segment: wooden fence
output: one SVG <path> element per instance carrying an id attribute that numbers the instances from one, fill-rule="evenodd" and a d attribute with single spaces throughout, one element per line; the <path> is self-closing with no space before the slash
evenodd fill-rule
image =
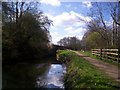
<path id="1" fill-rule="evenodd" d="M 118 54 L 118 49 L 92 49 L 92 54 L 98 56 L 102 59 L 103 59 L 103 58 L 112 60 L 117 61 L 119 61 L 119 57 L 120 58 Z"/>

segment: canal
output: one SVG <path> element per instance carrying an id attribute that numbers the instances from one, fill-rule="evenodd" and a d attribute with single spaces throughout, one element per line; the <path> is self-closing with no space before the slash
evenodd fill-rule
<path id="1" fill-rule="evenodd" d="M 66 67 L 64 63 L 57 61 L 55 57 L 52 58 L 50 58 L 41 60 L 39 60 L 44 62 L 38 62 L 40 61 L 33 63 L 29 63 L 25 62 L 19 63 L 12 65 L 3 65 L 3 70 L 2 75 L 3 73 L 2 82 L 2 87 L 5 88 L 60 88 L 64 89 L 65 88 L 64 83 L 64 76 L 66 72 Z"/>
<path id="2" fill-rule="evenodd" d="M 50 65 L 46 67 L 48 67 L 44 73 L 36 78 L 36 86 L 34 87 L 41 88 L 41 87 L 44 88 L 60 88 L 64 89 L 65 88 L 64 85 L 64 75 L 66 72 L 66 68 L 65 64 L 61 63 L 50 63 L 52 64 L 48 64 Z M 41 63 L 40 65 L 37 65 L 37 68 L 41 67 Z"/>

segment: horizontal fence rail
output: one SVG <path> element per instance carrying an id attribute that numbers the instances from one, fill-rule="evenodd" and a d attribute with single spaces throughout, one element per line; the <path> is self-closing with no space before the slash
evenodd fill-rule
<path id="1" fill-rule="evenodd" d="M 98 56 L 102 59 L 103 59 L 103 58 L 112 60 L 117 61 L 119 61 L 119 57 L 120 58 L 118 54 L 118 49 L 92 49 L 92 54 Z"/>

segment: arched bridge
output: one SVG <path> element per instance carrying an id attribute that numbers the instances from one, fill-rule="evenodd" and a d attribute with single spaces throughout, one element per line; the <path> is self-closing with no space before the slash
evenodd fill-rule
<path id="1" fill-rule="evenodd" d="M 59 50 L 61 50 L 70 49 L 70 48 L 62 46 L 56 45 L 53 44 L 52 47 L 51 51 L 50 49 L 50 54 L 49 55 L 53 56 L 54 55 L 55 56 L 56 55 L 56 51 Z"/>

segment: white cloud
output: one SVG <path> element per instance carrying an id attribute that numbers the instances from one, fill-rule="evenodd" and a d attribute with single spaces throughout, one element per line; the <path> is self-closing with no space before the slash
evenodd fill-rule
<path id="1" fill-rule="evenodd" d="M 55 16 L 49 15 L 51 14 L 46 14 L 52 21 L 53 19 L 53 25 L 50 29 L 51 34 L 53 43 L 57 43 L 58 41 L 64 37 L 72 36 L 76 36 L 80 39 L 82 39 L 82 37 L 85 31 L 86 31 L 85 27 L 85 23 L 84 20 L 90 21 L 92 19 L 89 17 L 85 16 L 81 14 L 79 14 L 73 11 L 69 11 L 71 12 L 65 12 L 59 15 Z"/>
<path id="2" fill-rule="evenodd" d="M 47 5 L 58 6 L 62 5 L 61 4 L 59 0 L 41 0 L 40 2 Z"/>
<path id="3" fill-rule="evenodd" d="M 52 37 L 52 42 L 55 44 L 57 44 L 58 41 L 64 37 L 64 36 L 61 35 L 56 31 L 52 32 L 50 32 L 50 34 Z"/>
<path id="4" fill-rule="evenodd" d="M 106 26 L 111 27 L 112 27 L 113 21 L 112 17 L 109 17 L 111 18 L 107 21 L 105 21 L 106 25 Z"/>
<path id="5" fill-rule="evenodd" d="M 63 30 L 68 31 L 74 30 L 73 29 L 73 27 L 68 27 Z"/>
<path id="6" fill-rule="evenodd" d="M 84 1 L 82 2 L 85 7 L 90 8 L 92 7 L 92 3 L 89 1 Z"/>
<path id="7" fill-rule="evenodd" d="M 51 14 L 45 14 L 52 20 L 53 20 L 54 27 L 55 26 L 63 26 L 72 25 L 75 24 L 73 25 L 77 24 L 79 27 L 79 25 L 83 25 L 84 24 L 84 20 L 90 21 L 92 19 L 90 17 L 86 17 L 73 11 L 68 12 L 70 13 L 66 12 L 65 12 L 59 15 L 55 16 L 49 15 Z"/>
<path id="8" fill-rule="evenodd" d="M 83 33 L 86 29 L 85 30 L 82 28 L 76 28 L 78 29 L 74 30 L 71 32 L 69 33 L 76 33 L 74 34 L 78 33 L 76 34 L 80 33 Z"/>
<path id="9" fill-rule="evenodd" d="M 75 28 L 77 29 L 70 27 L 72 28 L 66 28 L 65 30 L 70 34 L 80 34 L 78 33 L 83 34 L 86 30 L 86 29 L 82 27 L 78 28 Z"/>
<path id="10" fill-rule="evenodd" d="M 55 29 L 53 30 L 58 29 L 56 27 L 52 25 L 51 28 L 51 29 Z"/>
<path id="11" fill-rule="evenodd" d="M 75 27 L 85 26 L 85 23 L 83 22 L 77 22 L 73 24 Z"/>

